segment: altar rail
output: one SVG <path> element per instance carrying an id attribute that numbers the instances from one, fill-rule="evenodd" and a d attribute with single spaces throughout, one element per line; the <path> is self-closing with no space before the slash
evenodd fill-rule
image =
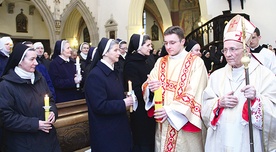
<path id="1" fill-rule="evenodd" d="M 54 125 L 56 128 L 58 137 L 62 151 L 63 152 L 71 152 L 87 147 L 89 147 L 89 129 L 88 114 L 88 110 L 85 99 L 80 99 L 82 100 L 77 100 L 60 103 L 56 103 L 58 110 L 58 118 L 55 124 Z"/>

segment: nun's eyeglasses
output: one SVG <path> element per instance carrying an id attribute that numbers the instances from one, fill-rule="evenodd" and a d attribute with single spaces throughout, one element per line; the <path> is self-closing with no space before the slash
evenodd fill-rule
<path id="1" fill-rule="evenodd" d="M 128 50 L 128 48 L 126 47 L 122 47 L 124 48 L 119 48 L 123 50 Z"/>

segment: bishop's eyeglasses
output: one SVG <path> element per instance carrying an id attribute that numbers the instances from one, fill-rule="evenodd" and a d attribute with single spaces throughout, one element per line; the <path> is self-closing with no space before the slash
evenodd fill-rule
<path id="1" fill-rule="evenodd" d="M 228 53 L 226 52 L 233 53 L 237 51 L 237 50 L 244 49 L 242 48 L 228 47 L 230 48 L 224 48 L 220 51 L 224 54 Z"/>

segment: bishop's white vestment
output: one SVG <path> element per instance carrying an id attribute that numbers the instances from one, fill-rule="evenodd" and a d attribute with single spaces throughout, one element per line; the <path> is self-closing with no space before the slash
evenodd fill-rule
<path id="1" fill-rule="evenodd" d="M 219 69 L 212 73 L 209 79 L 208 84 L 203 93 L 202 111 L 201 111 L 203 120 L 206 126 L 208 127 L 205 148 L 205 152 L 250 152 L 250 146 L 247 103 L 247 100 L 241 90 L 245 85 L 245 79 L 244 68 L 242 67 L 234 69 L 227 64 L 224 68 Z M 272 151 L 276 149 L 276 79 L 274 74 L 268 69 L 260 64 L 252 58 L 249 67 L 249 84 L 254 86 L 256 90 L 256 98 L 251 101 L 254 146 L 254 150 L 257 152 Z M 234 91 L 234 96 L 238 97 L 238 105 L 233 108 L 218 108 L 218 104 L 219 98 L 232 91 Z"/>

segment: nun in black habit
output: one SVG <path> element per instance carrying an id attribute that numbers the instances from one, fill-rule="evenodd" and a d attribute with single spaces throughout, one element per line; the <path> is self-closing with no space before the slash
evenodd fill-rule
<path id="1" fill-rule="evenodd" d="M 138 101 L 138 105 L 137 109 L 130 114 L 131 129 L 132 131 L 134 147 L 133 148 L 133 152 L 154 152 L 155 134 L 155 130 L 156 122 L 154 118 L 147 115 L 147 111 L 145 109 L 145 102 L 143 98 L 142 91 L 142 84 L 147 80 L 147 76 L 150 72 L 154 65 L 155 61 L 149 60 L 150 54 L 151 49 L 152 51 L 152 42 L 149 36 L 145 35 L 133 34 L 130 39 L 124 69 L 124 78 L 126 83 L 129 79 L 132 83 L 133 89 Z"/>
<path id="2" fill-rule="evenodd" d="M 118 61 L 120 55 L 118 43 L 117 41 L 112 39 L 102 38 L 98 45 L 98 47 L 91 64 L 92 69 L 89 74 L 86 80 L 85 85 L 85 95 L 88 108 L 89 119 L 90 143 L 91 148 L 93 152 L 131 152 L 132 144 L 131 132 L 127 112 L 127 108 L 133 104 L 133 100 L 132 97 L 125 97 L 124 90 L 122 82 L 122 78 L 118 72 L 118 71 L 114 69 L 114 63 Z"/>
<path id="3" fill-rule="evenodd" d="M 23 44 L 17 44 L 14 48 L 3 74 L 0 84 L 0 112 L 1 124 L 3 127 L 3 135 L 4 141 L 2 150 L 6 152 L 57 152 L 61 152 L 55 128 L 53 124 L 58 116 L 57 109 L 51 93 L 45 80 L 39 72 L 35 71 L 35 68 L 37 64 L 36 58 L 37 56 L 35 50 L 29 48 Z M 50 98 L 50 114 L 47 121 L 45 121 L 45 112 L 43 108 L 44 104 L 44 96 L 47 94 Z"/>

